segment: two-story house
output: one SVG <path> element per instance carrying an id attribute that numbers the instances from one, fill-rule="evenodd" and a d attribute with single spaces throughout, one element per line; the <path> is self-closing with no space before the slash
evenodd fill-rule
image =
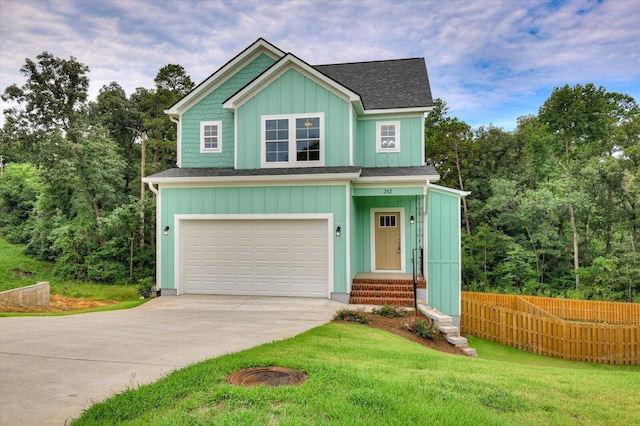
<path id="1" fill-rule="evenodd" d="M 418 295 L 435 308 L 456 318 L 460 313 L 460 197 L 466 193 L 432 184 L 440 178 L 434 168 L 424 164 L 424 117 L 433 105 L 425 61 L 418 58 L 313 66 L 260 38 L 224 65 L 165 112 L 176 122 L 178 167 L 144 179 L 157 197 L 157 285 L 163 296 L 190 293 L 209 294 L 322 297 L 348 302 L 351 295 L 360 303 L 412 303 L 412 295 L 396 293 L 398 284 L 413 283 L 414 272 L 422 286 Z"/>

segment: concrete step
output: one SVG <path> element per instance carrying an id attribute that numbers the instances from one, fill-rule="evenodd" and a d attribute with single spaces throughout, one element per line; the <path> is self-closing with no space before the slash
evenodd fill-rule
<path id="1" fill-rule="evenodd" d="M 468 347 L 468 342 L 466 338 L 465 337 L 455 336 L 447 336 L 446 339 L 450 344 L 452 344 L 457 347 L 462 348 Z"/>
<path id="2" fill-rule="evenodd" d="M 475 358 L 477 358 L 477 353 L 475 349 L 473 348 L 467 347 L 461 349 L 465 355 Z"/>
<path id="3" fill-rule="evenodd" d="M 448 336 L 459 336 L 459 331 L 458 327 L 452 326 L 448 326 L 436 325 L 436 328 L 442 333 Z"/>

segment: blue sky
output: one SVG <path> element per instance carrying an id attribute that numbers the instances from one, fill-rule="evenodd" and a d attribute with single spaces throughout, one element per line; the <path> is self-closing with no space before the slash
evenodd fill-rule
<path id="1" fill-rule="evenodd" d="M 18 71 L 25 61 L 46 50 L 63 59 L 72 56 L 90 67 L 90 94 L 93 99 L 103 85 L 115 80 L 130 94 L 138 87 L 153 88 L 153 79 L 161 67 L 170 63 L 183 65 L 196 85 L 240 51 L 260 37 L 314 65 L 319 64 L 414 57 L 425 57 L 434 96 L 444 99 L 450 107 L 450 113 L 474 127 L 491 124 L 511 131 L 520 115 L 534 114 L 556 86 L 593 83 L 608 90 L 629 94 L 640 102 L 640 0 L 511 1 L 505 0 L 399 1 L 289 1 L 91 0 L 0 0 L 0 91 L 15 83 L 21 85 L 25 80 Z"/>

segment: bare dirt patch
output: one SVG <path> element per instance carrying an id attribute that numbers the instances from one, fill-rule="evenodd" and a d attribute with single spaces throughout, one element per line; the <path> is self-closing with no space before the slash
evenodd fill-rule
<path id="1" fill-rule="evenodd" d="M 99 301 L 83 298 L 75 298 L 59 295 L 50 295 L 50 307 L 16 305 L 12 305 L 0 302 L 0 312 L 32 313 L 45 312 L 63 312 L 81 310 L 111 305 L 117 303 L 116 301 Z"/>
<path id="2" fill-rule="evenodd" d="M 407 330 L 401 328 L 401 324 L 402 320 L 413 317 L 421 319 L 427 318 L 421 313 L 415 314 L 411 311 L 406 318 L 395 317 L 397 318 L 390 318 L 370 313 L 366 313 L 371 323 L 367 325 L 353 324 L 361 326 L 375 328 L 387 331 L 432 349 L 456 355 L 465 355 L 460 348 L 458 348 L 446 341 L 445 335 L 439 334 L 437 338 L 433 340 L 424 339 L 415 335 Z"/>

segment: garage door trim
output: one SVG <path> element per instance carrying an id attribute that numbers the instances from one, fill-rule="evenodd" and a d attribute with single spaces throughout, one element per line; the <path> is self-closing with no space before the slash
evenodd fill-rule
<path id="1" fill-rule="evenodd" d="M 178 295 L 183 293 L 183 285 L 180 279 L 182 271 L 183 263 L 182 253 L 180 249 L 180 245 L 182 240 L 181 227 L 185 221 L 205 221 L 246 220 L 327 220 L 327 248 L 328 252 L 327 269 L 327 274 L 328 280 L 326 297 L 330 299 L 334 284 L 333 239 L 333 214 L 329 213 L 312 213 L 310 214 L 178 214 L 174 215 L 174 252 L 175 256 L 174 281 Z"/>

